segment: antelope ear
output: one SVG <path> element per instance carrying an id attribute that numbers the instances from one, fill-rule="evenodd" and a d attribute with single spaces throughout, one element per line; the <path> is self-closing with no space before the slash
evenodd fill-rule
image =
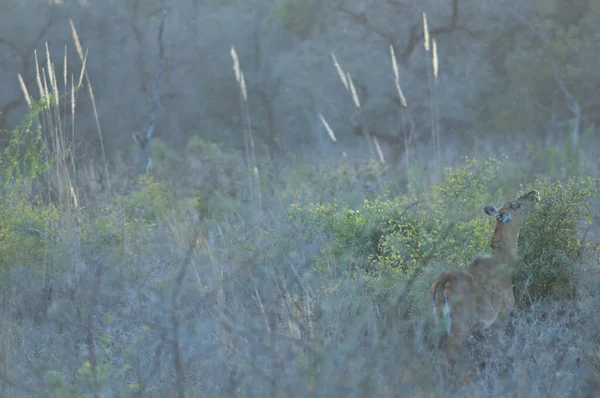
<path id="1" fill-rule="evenodd" d="M 498 217 L 499 214 L 497 209 L 493 206 L 487 205 L 485 206 L 484 207 L 484 212 L 488 215 L 495 217 Z"/>

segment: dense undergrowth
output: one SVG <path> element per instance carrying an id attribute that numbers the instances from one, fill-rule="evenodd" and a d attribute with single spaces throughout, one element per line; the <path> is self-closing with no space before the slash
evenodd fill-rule
<path id="1" fill-rule="evenodd" d="M 81 206 L 32 198 L 27 183 L 6 183 L 0 206 L 2 295 L 2 387 L 4 396 L 161 396 L 183 390 L 187 396 L 289 396 L 313 394 L 321 396 L 396 396 L 399 390 L 413 395 L 492 390 L 498 393 L 525 391 L 524 395 L 552 392 L 583 393 L 598 380 L 597 326 L 589 318 L 597 309 L 597 247 L 591 217 L 598 190 L 595 178 L 556 179 L 532 174 L 506 159 L 465 159 L 455 168 L 447 169 L 438 184 L 417 190 L 394 182 L 398 176 L 374 163 L 316 165 L 287 159 L 288 166 L 261 174 L 262 207 L 249 195 L 244 174 L 221 167 L 238 155 L 217 151 L 213 145 L 195 141 L 192 154 L 183 160 L 192 170 L 194 155 L 204 159 L 201 182 L 194 184 L 195 172 L 178 174 L 179 181 L 172 181 L 168 169 L 139 180 L 133 189 L 109 196 L 103 194 Z M 483 204 L 499 205 L 532 188 L 542 194 L 521 234 L 521 260 L 514 272 L 514 286 L 518 304 L 512 320 L 512 339 L 508 347 L 498 347 L 492 337 L 476 337 L 464 347 L 479 366 L 471 385 L 447 384 L 441 376 L 436 351 L 428 339 L 428 316 L 424 293 L 441 269 L 464 266 L 488 247 L 494 220 L 482 211 Z M 483 367 L 482 351 L 499 360 Z M 525 373 L 535 382 L 523 384 Z M 503 349 L 513 354 L 504 360 Z"/>
<path id="2" fill-rule="evenodd" d="M 153 175 L 134 178 L 116 167 L 111 180 L 96 182 L 92 170 L 74 162 L 76 142 L 69 142 L 68 125 L 58 117 L 63 98 L 46 95 L 47 101 L 32 102 L 26 123 L 12 135 L 0 157 L 2 189 L 0 205 L 0 395 L 8 397 L 177 396 L 324 396 L 328 397 L 484 395 L 553 396 L 589 396 L 600 383 L 600 325 L 595 321 L 599 309 L 598 170 L 572 150 L 526 149 L 510 158 L 487 157 L 463 158 L 439 175 L 426 175 L 424 164 L 414 163 L 408 171 L 370 158 L 296 158 L 285 155 L 255 159 L 200 138 L 191 139 L 183 154 L 155 139 Z M 533 189 L 541 195 L 520 235 L 520 260 L 514 271 L 514 288 L 518 302 L 510 322 L 508 339 L 501 345 L 490 332 L 475 332 L 462 351 L 471 365 L 471 383 L 445 379 L 430 331 L 427 289 L 441 270 L 468 265 L 476 255 L 487 251 L 495 220 L 482 212 L 485 204 L 499 205 Z"/>

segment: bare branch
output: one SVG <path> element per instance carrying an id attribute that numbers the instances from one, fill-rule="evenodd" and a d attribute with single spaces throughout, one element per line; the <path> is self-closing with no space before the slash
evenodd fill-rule
<path id="1" fill-rule="evenodd" d="M 140 149 L 139 168 L 141 174 L 145 174 L 150 173 L 152 164 L 151 140 L 154 134 L 155 122 L 157 117 L 157 113 L 160 105 L 159 92 L 159 84 L 165 69 L 164 48 L 164 42 L 163 37 L 165 21 L 169 11 L 167 0 L 163 0 L 162 14 L 159 23 L 158 37 L 159 51 L 159 59 L 154 80 L 153 91 L 153 98 L 149 126 L 146 133 L 143 137 L 138 133 L 134 133 L 133 137 L 135 142 L 138 143 Z"/>
<path id="2" fill-rule="evenodd" d="M 47 35 L 48 31 L 56 25 L 64 20 L 64 17 L 51 15 L 46 22 L 41 28 L 32 42 L 27 45 L 25 49 L 21 49 L 18 45 L 4 38 L 0 37 L 0 46 L 4 45 L 6 46 L 16 53 L 21 62 L 21 68 L 23 77 L 26 85 L 28 86 L 32 79 L 29 72 L 32 64 L 32 59 L 30 55 L 35 49 L 40 40 Z M 23 100 L 19 99 L 17 100 L 11 100 L 0 109 L 0 113 L 5 117 L 0 117 L 0 129 L 3 125 L 6 115 L 15 109 L 19 108 L 24 102 Z M 40 64 L 41 66 L 45 65 L 43 59 Z"/>
<path id="3" fill-rule="evenodd" d="M 568 90 L 565 85 L 558 72 L 555 62 L 553 60 L 552 65 L 555 79 L 558 86 L 567 100 L 567 106 L 573 114 L 573 122 L 571 142 L 572 149 L 577 149 L 579 145 L 580 130 L 581 120 L 582 108 L 578 101 L 575 98 Z"/>
<path id="4" fill-rule="evenodd" d="M 567 99 L 568 101 L 568 106 L 571 111 L 575 113 L 577 109 L 579 112 L 581 108 L 579 104 L 573 96 L 568 90 L 558 72 L 555 62 L 553 60 L 552 65 L 555 79 L 558 86 Z"/>
<path id="5" fill-rule="evenodd" d="M 398 49 L 404 47 L 399 56 L 399 61 L 404 64 L 408 61 L 409 57 L 422 40 L 421 28 L 422 24 L 420 21 L 415 23 L 411 26 L 408 40 L 405 46 L 402 46 L 398 39 L 388 33 L 383 31 L 369 21 L 367 14 L 363 11 L 359 12 L 355 12 L 343 6 L 342 2 L 338 2 L 332 8 L 349 16 L 353 21 L 378 35 L 388 43 Z M 451 19 L 448 25 L 431 29 L 429 31 L 432 36 L 439 36 L 451 34 L 458 29 L 465 31 L 471 34 L 467 28 L 458 25 L 459 9 L 459 5 L 458 0 L 452 0 L 451 9 Z M 386 1 L 391 6 L 401 8 L 401 4 L 397 1 L 391 0 Z"/>

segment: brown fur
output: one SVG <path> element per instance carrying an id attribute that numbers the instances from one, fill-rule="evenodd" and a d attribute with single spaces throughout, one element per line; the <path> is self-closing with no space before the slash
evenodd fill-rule
<path id="1" fill-rule="evenodd" d="M 437 323 L 441 320 L 445 330 L 445 352 L 448 363 L 452 363 L 473 326 L 479 324 L 485 329 L 495 323 L 500 331 L 504 331 L 508 317 L 514 307 L 514 297 L 512 287 L 512 279 L 510 271 L 516 257 L 518 235 L 530 203 L 537 198 L 537 194 L 531 192 L 515 201 L 507 202 L 499 210 L 487 205 L 485 209 L 486 213 L 497 218 L 495 229 L 490 243 L 491 251 L 490 256 L 478 257 L 467 267 L 443 272 L 430 289 L 430 300 Z M 508 221 L 503 221 L 503 217 L 510 217 Z"/>

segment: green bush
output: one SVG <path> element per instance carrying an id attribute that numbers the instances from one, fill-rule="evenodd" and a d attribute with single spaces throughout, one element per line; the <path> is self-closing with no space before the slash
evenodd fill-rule
<path id="1" fill-rule="evenodd" d="M 135 191 L 126 196 L 118 196 L 113 199 L 116 205 L 122 206 L 124 215 L 126 218 L 132 221 L 152 224 L 165 216 L 170 205 L 165 187 L 151 176 L 143 176 L 138 183 Z"/>
<path id="2" fill-rule="evenodd" d="M 442 262 L 448 267 L 468 264 L 477 252 L 486 250 L 494 220 L 478 210 L 490 201 L 489 184 L 496 179 L 500 163 L 495 159 L 479 162 L 475 159 L 466 159 L 466 166 L 460 170 L 447 169 L 441 183 L 433 187 L 428 199 L 400 196 L 393 199 L 379 198 L 364 201 L 361 207 L 354 209 L 336 204 L 311 204 L 305 209 L 296 208 L 296 214 L 301 215 L 302 221 L 313 220 L 329 238 L 330 243 L 324 246 L 317 260 L 317 264 L 320 270 L 335 268 L 336 272 L 361 270 L 368 272 L 380 272 L 384 270 L 393 269 L 406 276 L 411 275 L 415 270 L 429 262 Z"/>
<path id="3" fill-rule="evenodd" d="M 23 122 L 11 132 L 4 131 L 0 131 L 0 135 L 6 135 L 7 144 L 0 153 L 0 182 L 4 187 L 16 185 L 20 183 L 29 183 L 44 173 L 48 168 L 48 161 L 51 160 L 46 158 L 46 147 L 42 138 L 42 128 L 36 121 L 42 111 L 47 104 L 48 99 L 43 99 L 36 102 L 32 102 L 31 108 L 26 115 Z"/>
<path id="4" fill-rule="evenodd" d="M 391 199 L 384 197 L 366 201 L 358 208 L 336 204 L 314 204 L 304 207 L 294 207 L 293 215 L 306 225 L 310 224 L 314 235 L 321 233 L 324 238 L 315 262 L 318 271 L 332 279 L 347 275 L 367 274 L 371 283 L 389 285 L 390 277 L 396 282 L 405 281 L 429 268 L 428 276 L 437 275 L 440 269 L 467 266 L 477 255 L 488 251 L 495 220 L 483 213 L 482 208 L 485 204 L 501 205 L 491 198 L 502 198 L 504 202 L 517 197 L 519 192 L 507 193 L 498 185 L 502 163 L 495 159 L 481 161 L 466 158 L 466 164 L 460 169 L 447 169 L 439 185 L 431 187 L 429 195 L 417 200 L 413 197 L 401 196 Z M 535 206 L 521 234 L 521 246 L 522 260 L 514 271 L 516 291 L 521 303 L 553 297 L 571 295 L 573 290 L 573 266 L 581 260 L 582 244 L 578 237 L 583 223 L 590 222 L 590 199 L 598 192 L 593 179 L 574 179 L 567 182 L 534 182 L 521 190 L 537 189 L 542 194 L 542 201 Z"/>
<path id="5" fill-rule="evenodd" d="M 399 229 L 407 229 L 411 228 L 416 231 L 421 230 L 420 223 L 408 210 L 410 203 L 407 198 L 401 197 L 392 200 L 378 199 L 365 201 L 360 209 L 352 209 L 348 206 L 341 206 L 336 203 L 328 204 L 310 204 L 306 210 L 296 208 L 297 214 L 303 223 L 309 220 L 315 221 L 317 226 L 325 232 L 332 243 L 322 248 L 316 260 L 318 269 L 322 271 L 333 272 L 336 276 L 346 271 L 351 271 L 361 270 L 369 272 L 376 271 L 383 263 L 395 267 L 395 252 L 386 257 L 387 246 L 383 239 Z"/>
<path id="6" fill-rule="evenodd" d="M 575 292 L 576 281 L 574 271 L 583 261 L 583 228 L 591 223 L 590 200 L 598 195 L 598 188 L 595 181 L 591 178 L 585 179 L 572 179 L 565 182 L 538 182 L 533 186 L 541 193 L 541 201 L 533 209 L 520 234 L 520 250 L 522 259 L 514 272 L 515 293 L 520 306 L 526 306 L 535 301 L 547 299 L 571 298 Z"/>
<path id="7" fill-rule="evenodd" d="M 85 232 L 83 239 L 94 250 L 104 250 L 108 248 L 114 251 L 121 251 L 126 243 L 138 251 L 150 240 L 158 225 L 175 225 L 186 223 L 195 218 L 195 212 L 199 206 L 197 197 L 179 197 L 176 192 L 168 191 L 164 183 L 151 176 L 141 176 L 134 191 L 126 195 L 116 195 L 111 199 L 111 203 L 94 209 L 86 209 Z"/>
<path id="8" fill-rule="evenodd" d="M 16 265 L 37 266 L 46 261 L 53 248 L 60 243 L 59 231 L 60 217 L 60 211 L 52 205 L 40 206 L 30 203 L 25 196 L 19 194 L 15 190 L 5 193 L 0 202 L 0 269 Z"/>

